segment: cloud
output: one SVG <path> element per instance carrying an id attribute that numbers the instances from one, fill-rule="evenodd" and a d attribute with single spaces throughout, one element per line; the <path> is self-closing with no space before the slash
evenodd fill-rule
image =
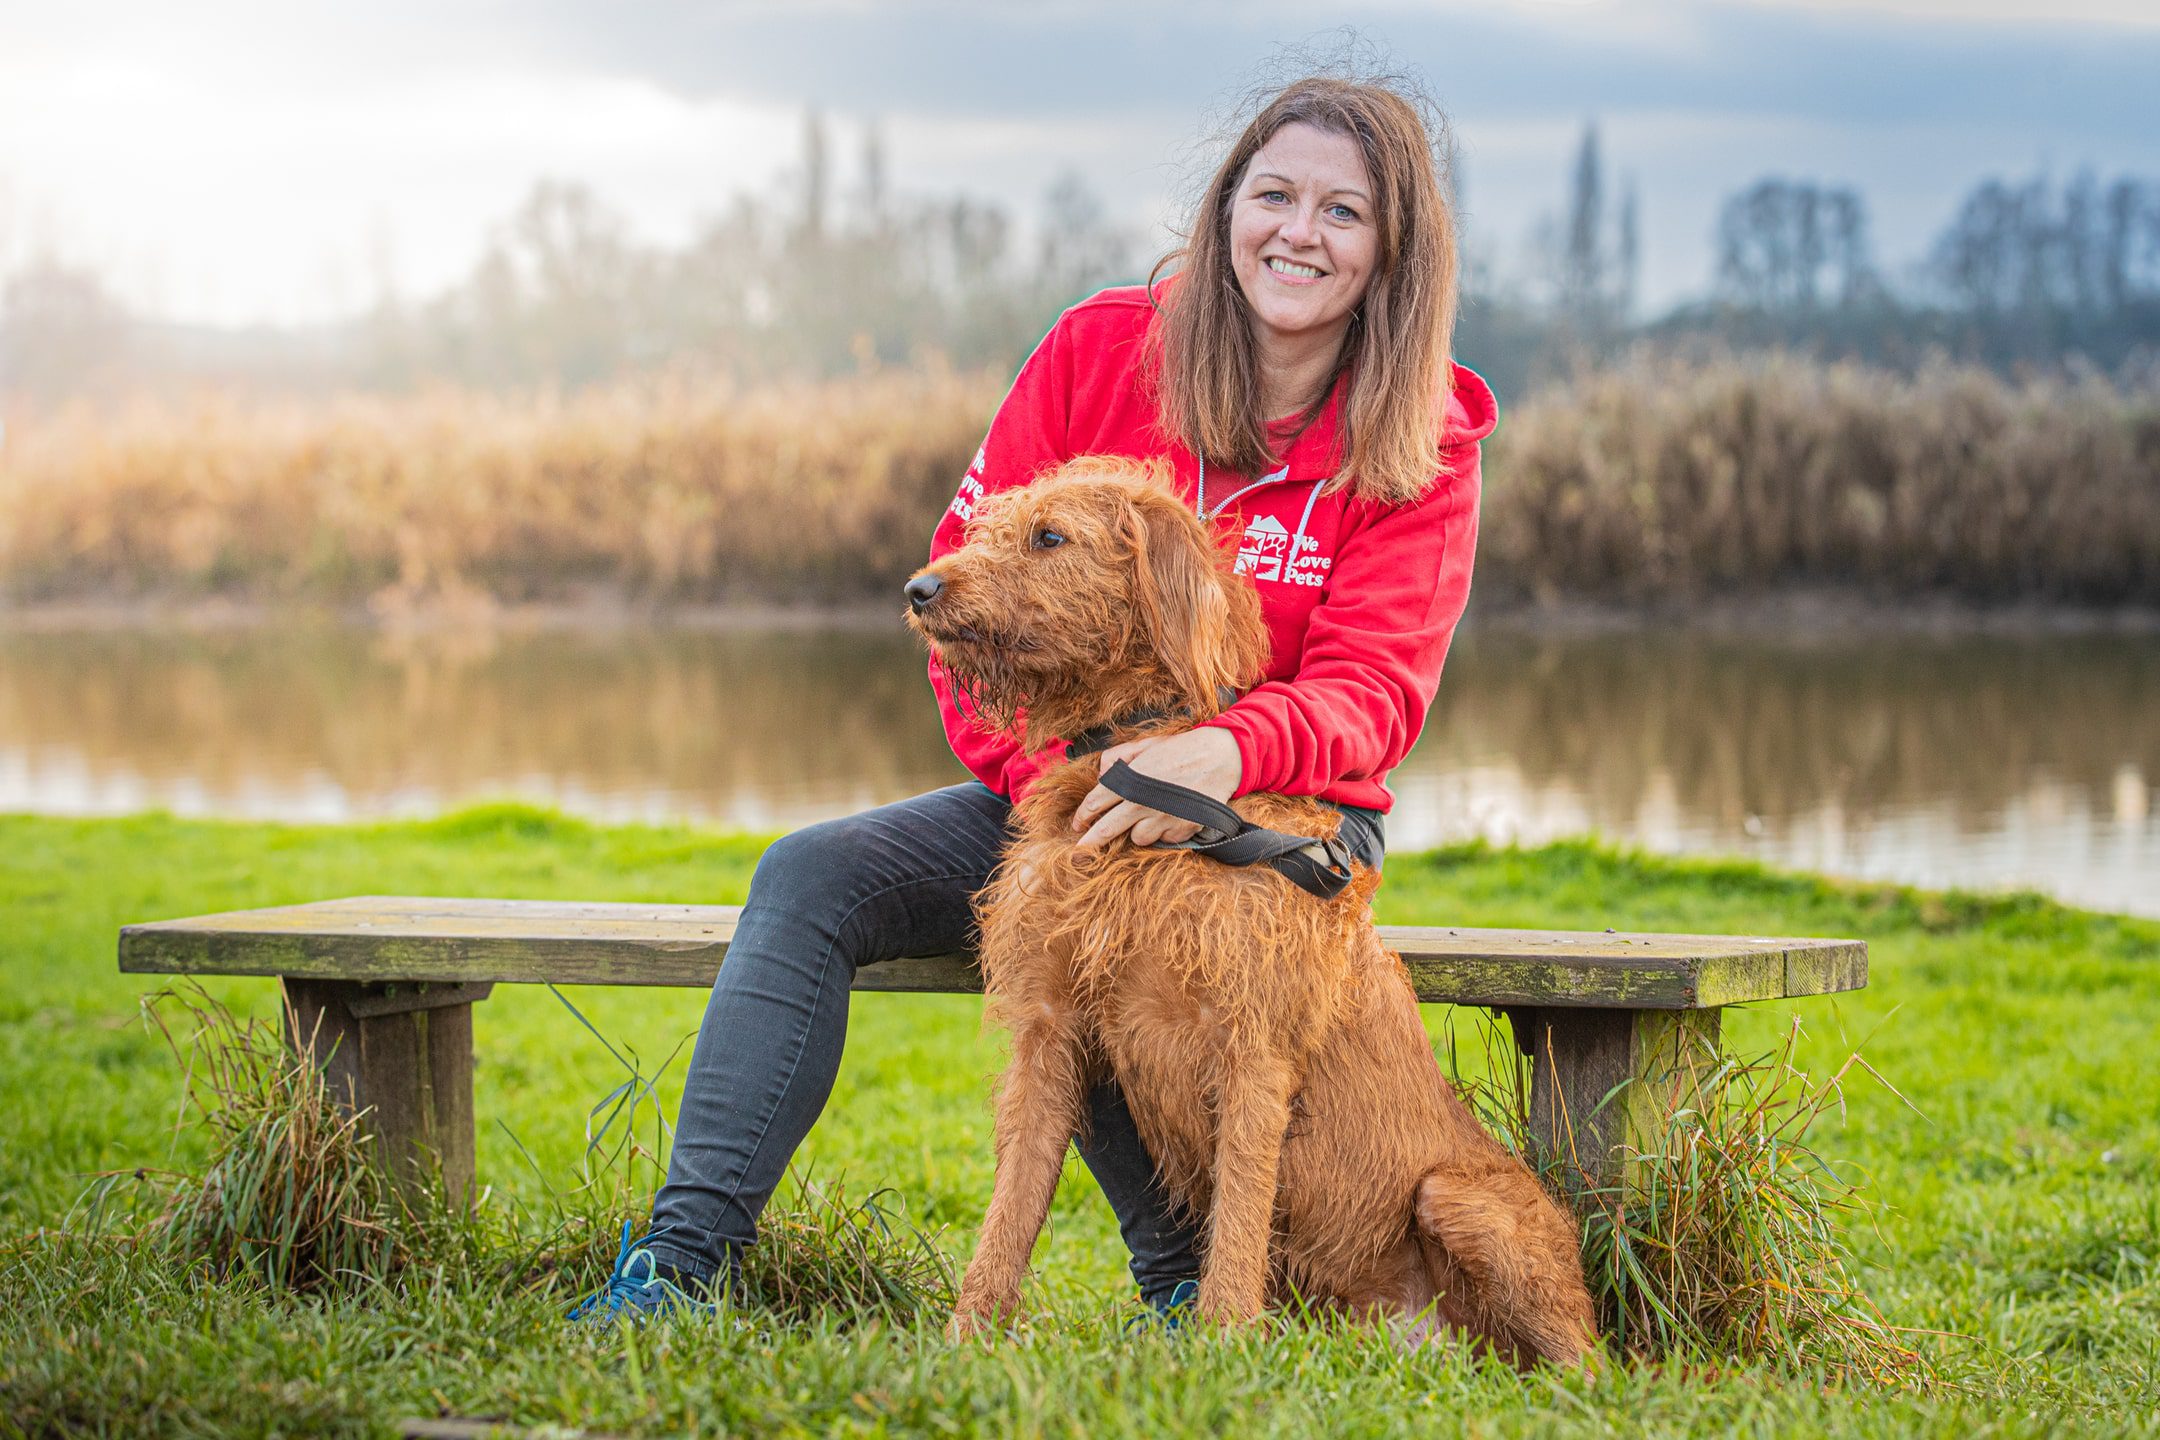
<path id="1" fill-rule="evenodd" d="M 386 236 L 408 291 L 442 284 L 471 262 L 488 225 L 543 175 L 586 181 L 648 237 L 679 237 L 741 185 L 766 184 L 791 163 L 805 104 L 838 116 L 843 170 L 856 123 L 879 118 L 901 189 L 968 192 L 1027 212 L 1059 169 L 1077 169 L 1126 218 L 1168 219 L 1215 153 L 1216 119 L 1294 43 L 1339 44 L 1313 27 L 1314 8 L 1278 0 L 1103 0 L 989 4 L 974 0 L 657 0 L 616 6 L 572 0 L 384 0 L 363 8 L 213 0 L 179 9 L 142 0 L 51 6 L 0 0 L 0 267 L 51 232 L 150 304 L 224 318 L 330 313 L 337 305 L 320 277 L 333 253 L 363 290 L 370 236 Z M 2160 171 L 2160 24 L 2136 24 L 2145 0 L 1801 0 L 1371 0 L 1332 12 L 1423 78 L 1454 118 L 1480 240 L 1504 254 L 1559 198 L 1567 154 L 1586 119 L 1602 123 L 1609 164 L 1642 185 L 1650 297 L 1670 299 L 1706 274 L 1709 228 L 1722 196 L 1771 171 L 1858 185 L 1869 196 L 1884 257 L 1914 254 L 1973 180 L 2044 165 Z"/>
<path id="2" fill-rule="evenodd" d="M 1335 11 L 1424 75 L 1444 104 L 1464 115 L 1499 121 L 1562 112 L 1611 114 L 1637 109 L 1875 121 L 2017 120 L 2064 133 L 2160 122 L 2160 28 L 2072 28 L 2038 19 L 1979 24 L 1791 0 L 1781 5 L 1366 5 Z M 863 3 L 587 5 L 554 0 L 524 14 L 535 49 L 626 70 L 691 95 L 722 95 L 882 114 L 1075 117 L 1141 111 L 1186 116 L 1220 102 L 1289 43 L 1328 45 L 1331 33 L 1311 31 L 1311 7 L 1271 3 L 1161 5 L 1158 0 L 1100 0 L 1093 4 Z M 1991 8 L 2012 16 L 2041 7 L 2024 0 Z"/>
<path id="3" fill-rule="evenodd" d="M 1963 23 L 2041 24 L 2054 28 L 2071 25 L 2106 28 L 2160 28 L 2160 13 L 2146 0 L 1748 0 L 1752 3 L 1773 7 L 1826 10 L 1909 17 Z"/>

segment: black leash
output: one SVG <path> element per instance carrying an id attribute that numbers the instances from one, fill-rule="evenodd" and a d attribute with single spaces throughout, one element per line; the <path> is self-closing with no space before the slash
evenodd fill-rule
<path id="1" fill-rule="evenodd" d="M 1196 850 L 1222 863 L 1239 866 L 1266 864 L 1318 898 L 1328 901 L 1340 893 L 1351 881 L 1351 851 L 1339 837 L 1320 838 L 1291 835 L 1245 822 L 1228 806 L 1194 790 L 1136 772 L 1121 759 L 1100 776 L 1099 783 L 1125 799 L 1201 826 L 1198 837 L 1158 847 Z"/>

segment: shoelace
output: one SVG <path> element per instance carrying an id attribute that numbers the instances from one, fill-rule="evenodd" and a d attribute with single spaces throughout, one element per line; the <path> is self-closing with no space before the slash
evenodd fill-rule
<path id="1" fill-rule="evenodd" d="M 568 1318 L 579 1319 L 599 1311 L 614 1312 L 639 1302 L 657 1279 L 657 1262 L 650 1251 L 640 1248 L 633 1250 L 631 1239 L 635 1223 L 624 1221 L 619 1251 L 612 1272 L 603 1288 L 582 1302 L 571 1311 Z M 634 1276 L 630 1271 L 640 1258 L 644 1262 L 642 1277 Z"/>

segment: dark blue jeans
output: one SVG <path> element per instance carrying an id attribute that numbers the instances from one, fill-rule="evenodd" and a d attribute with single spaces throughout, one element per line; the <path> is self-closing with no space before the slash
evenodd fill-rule
<path id="1" fill-rule="evenodd" d="M 692 1282 L 731 1284 L 760 1214 L 831 1093 L 845 1042 L 851 982 L 858 967 L 907 956 L 951 953 L 972 941 L 971 897 L 986 884 L 1007 839 L 1008 801 L 970 782 L 794 832 L 772 845 L 760 860 L 733 942 L 715 984 L 685 1079 L 667 1182 L 656 1198 L 648 1245 L 658 1261 Z M 1161 1304 L 1180 1281 L 1198 1274 L 1195 1232 L 1171 1209 L 1117 1086 L 1106 1081 L 1091 1096 L 1091 1126 L 1080 1152 L 1117 1215 L 1142 1295 Z M 1379 813 L 1344 806 L 1344 839 L 1367 864 L 1379 865 L 1385 842 Z"/>

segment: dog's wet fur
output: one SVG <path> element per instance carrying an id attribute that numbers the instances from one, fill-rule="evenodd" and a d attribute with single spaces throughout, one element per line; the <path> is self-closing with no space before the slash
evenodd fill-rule
<path id="1" fill-rule="evenodd" d="M 1401 959 L 1383 947 L 1369 914 L 1379 875 L 1361 864 L 1350 888 L 1324 902 L 1267 868 L 1235 869 L 1190 851 L 1137 848 L 1123 839 L 1083 851 L 1069 821 L 1099 774 L 1093 755 L 1049 769 L 1014 810 L 1015 840 L 978 902 L 981 964 L 994 1018 L 1011 1031 L 1011 1057 L 996 1098 L 994 1194 L 952 1321 L 957 1334 L 996 1324 L 1018 1312 L 1022 1282 L 1091 1086 L 1114 1074 L 1173 1199 L 1204 1226 L 1199 1312 L 1214 1323 L 1243 1323 L 1290 1297 L 1395 1324 L 1405 1335 L 1469 1338 L 1516 1362 L 1590 1363 L 1596 1334 L 1573 1222 L 1518 1159 L 1479 1126 L 1438 1068 Z M 1115 731 L 1119 741 L 1196 725 L 1220 711 L 1219 689 L 1243 690 L 1259 680 L 1268 644 L 1256 591 L 1233 573 L 1229 552 L 1170 490 L 1159 466 L 1089 457 L 983 502 L 962 547 L 920 572 L 938 585 L 908 616 L 985 725 L 1021 724 L 1031 747 L 1145 711 L 1182 713 Z M 1251 793 L 1232 802 L 1248 822 L 1306 836 L 1334 834 L 1340 816 L 1310 798 Z"/>

